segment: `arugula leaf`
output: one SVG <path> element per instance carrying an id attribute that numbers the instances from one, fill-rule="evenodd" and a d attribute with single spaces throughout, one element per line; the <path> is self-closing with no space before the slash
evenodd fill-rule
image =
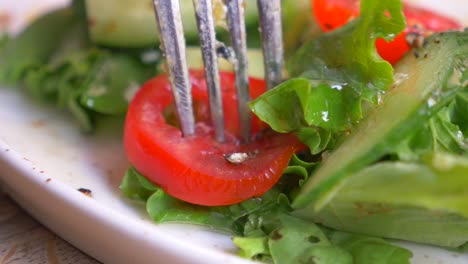
<path id="1" fill-rule="evenodd" d="M 261 222 L 257 227 L 260 231 L 246 237 L 234 237 L 233 241 L 240 249 L 241 256 L 257 260 L 279 264 L 286 263 L 312 263 L 333 264 L 337 263 L 344 264 L 350 263 L 361 264 L 369 264 L 380 263 L 385 264 L 392 263 L 399 264 L 408 263 L 412 253 L 406 249 L 391 244 L 383 239 L 361 235 L 357 235 L 328 229 L 305 220 L 291 215 L 286 212 L 275 212 L 264 215 L 265 222 Z"/>
<path id="2" fill-rule="evenodd" d="M 287 215 L 281 215 L 278 217 L 279 227 L 273 231 L 270 235 L 268 243 L 272 258 L 276 264 L 287 263 L 301 263 L 309 261 L 313 263 L 323 264 L 330 263 L 328 264 L 341 263 L 345 264 L 353 262 L 353 258 L 349 253 L 338 247 L 332 245 L 326 236 L 318 226 L 294 217 Z"/>
<path id="3" fill-rule="evenodd" d="M 375 49 L 375 39 L 380 38 L 390 39 L 401 31 L 405 25 L 404 18 L 401 12 L 401 2 L 396 0 L 390 1 L 361 1 L 361 16 L 335 31 L 322 35 L 304 45 L 287 64 L 291 76 L 301 76 L 288 80 L 250 103 L 252 111 L 275 130 L 281 132 L 292 132 L 304 127 L 320 127 L 333 132 L 346 130 L 362 118 L 361 100 L 365 100 L 377 103 L 380 95 L 393 81 L 393 70 L 391 65 L 380 58 Z"/>

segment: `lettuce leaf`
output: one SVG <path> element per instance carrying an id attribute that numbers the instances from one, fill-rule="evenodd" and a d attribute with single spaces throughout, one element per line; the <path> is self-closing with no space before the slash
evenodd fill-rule
<path id="1" fill-rule="evenodd" d="M 364 169 L 349 177 L 346 184 L 324 208 L 311 214 L 307 212 L 306 217 L 314 221 L 336 229 L 357 233 L 412 241 L 446 247 L 454 248 L 461 247 L 468 242 L 468 168 L 468 157 L 438 152 L 420 162 L 382 162 Z"/>
<path id="2" fill-rule="evenodd" d="M 319 127 L 332 132 L 348 130 L 363 117 L 361 106 L 363 100 L 377 103 L 381 94 L 393 81 L 393 68 L 389 63 L 380 58 L 375 49 L 375 39 L 382 38 L 389 40 L 403 29 L 405 25 L 404 18 L 401 11 L 401 2 L 396 0 L 391 1 L 361 1 L 361 16 L 335 31 L 322 35 L 303 45 L 288 63 L 288 68 L 290 75 L 295 77 L 281 84 L 250 103 L 252 111 L 275 130 L 281 132 L 287 132 L 296 131 L 305 127 Z"/>
<path id="3" fill-rule="evenodd" d="M 24 30 L 24 31 L 14 38 L 9 38 L 2 46 L 0 53 L 0 83 L 9 84 L 16 84 L 23 77 L 25 72 L 29 69 L 38 67 L 48 61 L 49 58 L 56 48 L 56 44 L 60 42 L 77 20 L 75 10 L 71 7 L 57 10 L 43 16 L 38 19 Z"/>
<path id="4" fill-rule="evenodd" d="M 161 189 L 155 186 L 151 183 L 134 168 L 130 166 L 121 182 L 120 188 L 126 197 L 146 202 L 146 210 L 151 219 L 158 223 L 181 223 L 202 225 L 222 232 L 234 234 L 240 234 L 249 233 L 248 216 L 253 214 L 262 216 L 263 212 L 269 212 L 277 210 L 286 211 L 290 210 L 289 203 L 278 206 L 277 200 L 284 196 L 275 188 L 264 194 L 262 198 L 249 199 L 236 205 L 208 207 L 191 204 L 177 199 L 167 194 Z"/>
<path id="5" fill-rule="evenodd" d="M 354 262 L 352 263 L 373 264 L 399 264 L 410 263 L 410 259 L 412 254 L 409 250 L 393 245 L 382 239 L 363 235 L 358 235 L 350 233 L 332 230 L 328 234 L 331 243 L 341 247 L 352 254 Z"/>
<path id="6" fill-rule="evenodd" d="M 84 1 L 76 0 L 72 6 L 57 10 L 40 17 L 26 28 L 19 35 L 5 41 L 0 50 L 0 83 L 20 88 L 24 87 L 29 94 L 37 99 L 56 104 L 59 109 L 72 115 L 83 132 L 93 132 L 96 115 L 123 115 L 127 109 L 129 100 L 142 83 L 151 77 L 156 72 L 155 61 L 145 62 L 141 54 L 148 51 L 112 50 L 94 46 L 88 38 L 87 22 L 84 10 Z"/>

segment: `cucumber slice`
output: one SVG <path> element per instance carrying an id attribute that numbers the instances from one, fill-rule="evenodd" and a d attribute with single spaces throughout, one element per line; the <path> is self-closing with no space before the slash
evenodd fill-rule
<path id="1" fill-rule="evenodd" d="M 261 50 L 257 49 L 248 49 L 247 54 L 249 64 L 248 67 L 248 76 L 263 79 L 264 77 L 264 72 L 263 55 Z M 203 61 L 200 47 L 188 47 L 186 51 L 187 58 L 187 62 L 190 68 L 200 69 L 204 68 Z M 224 59 L 220 58 L 218 59 L 219 67 L 219 71 L 234 71 L 233 64 Z"/>
<path id="2" fill-rule="evenodd" d="M 157 43 L 158 34 L 152 1 L 144 0 L 102 0 L 98 1 L 90 0 L 86 0 L 86 8 L 89 25 L 89 30 L 92 41 L 98 44 L 115 47 L 140 47 L 149 46 Z M 180 0 L 181 14 L 183 19 L 184 29 L 187 38 L 196 36 L 197 28 L 196 30 L 195 15 L 193 9 L 193 5 L 191 0 Z"/>
<path id="3" fill-rule="evenodd" d="M 378 160 L 387 153 L 388 148 L 405 138 L 413 132 L 415 127 L 419 126 L 428 120 L 431 115 L 458 89 L 467 89 L 467 83 L 466 79 L 468 64 L 468 32 L 450 32 L 435 34 L 427 40 L 426 46 L 407 55 L 395 68 L 395 83 L 383 97 L 382 101 L 336 150 L 324 161 L 316 172 L 303 187 L 293 203 L 293 207 L 297 209 L 302 208 L 301 213 L 306 215 L 310 212 L 323 208 L 345 182 L 347 176 Z"/>
<path id="4" fill-rule="evenodd" d="M 144 0 L 102 0 L 98 1 L 92 0 L 86 0 L 86 7 L 89 24 L 89 30 L 92 41 L 98 44 L 114 47 L 145 47 L 159 43 L 155 16 L 152 1 Z M 192 0 L 180 0 L 180 10 L 186 39 L 190 42 L 198 41 L 198 33 Z M 249 3 L 245 13 L 247 26 L 257 21 L 256 7 L 255 2 Z"/>

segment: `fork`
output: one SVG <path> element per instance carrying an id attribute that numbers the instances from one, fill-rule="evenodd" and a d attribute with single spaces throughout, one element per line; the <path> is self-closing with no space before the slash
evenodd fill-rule
<path id="1" fill-rule="evenodd" d="M 153 0 L 155 14 L 168 76 L 170 81 L 175 102 L 179 123 L 183 136 L 193 135 L 195 131 L 195 121 L 191 93 L 191 87 L 186 59 L 185 42 L 179 4 L 179 0 Z M 225 142 L 224 127 L 224 120 L 218 64 L 218 52 L 219 44 L 216 39 L 212 0 L 193 0 L 199 35 L 207 85 L 211 118 L 215 132 L 215 139 L 219 142 Z M 240 124 L 240 135 L 242 142 L 248 143 L 250 138 L 250 125 L 251 115 L 248 104 L 250 100 L 249 91 L 247 51 L 244 15 L 245 0 L 224 0 L 228 27 L 233 53 L 231 60 L 234 66 L 236 90 Z M 268 90 L 282 81 L 283 53 L 281 15 L 281 0 L 257 0 L 264 61 L 265 77 Z"/>

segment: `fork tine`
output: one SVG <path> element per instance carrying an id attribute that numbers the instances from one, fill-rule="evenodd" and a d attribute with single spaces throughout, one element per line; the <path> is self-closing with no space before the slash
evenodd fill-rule
<path id="1" fill-rule="evenodd" d="M 257 0 L 260 23 L 260 27 L 262 43 L 262 47 L 264 58 L 264 63 L 265 77 L 267 84 L 267 89 L 271 89 L 282 81 L 283 55 L 282 25 L 281 18 L 281 0 Z"/>
<path id="2" fill-rule="evenodd" d="M 198 28 L 205 70 L 205 76 L 207 84 L 209 97 L 211 117 L 213 125 L 215 128 L 215 138 L 218 142 L 222 142 L 225 140 L 224 133 L 224 116 L 221 97 L 220 81 L 216 48 L 216 38 L 214 25 L 213 12 L 211 0 L 193 0 L 194 7 L 196 14 Z"/>
<path id="3" fill-rule="evenodd" d="M 236 78 L 237 102 L 238 103 L 241 138 L 245 144 L 250 140 L 250 122 L 251 118 L 250 114 L 250 110 L 248 106 L 248 101 L 250 101 L 249 89 L 248 88 L 249 85 L 247 69 L 248 66 L 247 61 L 247 50 L 245 26 L 244 15 L 244 0 L 224 0 L 227 7 L 227 19 L 229 31 L 230 32 L 231 44 L 235 54 L 235 60 L 234 67 Z"/>
<path id="4" fill-rule="evenodd" d="M 195 125 L 191 92 L 191 87 L 186 59 L 185 39 L 183 30 L 179 4 L 178 0 L 173 1 L 163 0 L 153 0 L 156 17 L 161 40 L 162 49 L 164 53 L 166 66 L 174 97 L 178 116 L 183 135 L 186 136 L 194 134 L 195 129 Z"/>

